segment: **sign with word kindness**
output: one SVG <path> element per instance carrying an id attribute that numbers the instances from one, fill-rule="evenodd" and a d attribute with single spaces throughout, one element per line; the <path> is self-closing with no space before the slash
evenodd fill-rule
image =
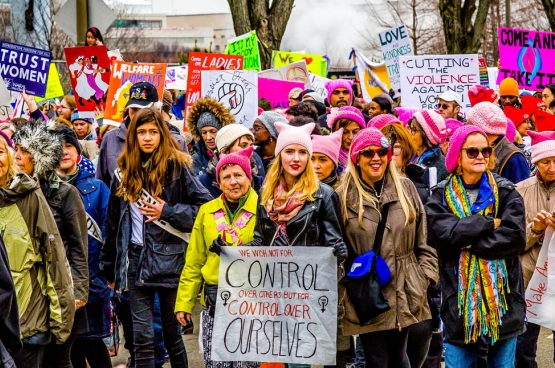
<path id="1" fill-rule="evenodd" d="M 401 88 L 399 58 L 401 56 L 407 56 L 414 55 L 411 40 L 408 35 L 405 25 L 401 25 L 401 26 L 381 32 L 378 34 L 383 56 L 387 69 L 389 77 L 391 88 L 396 91 Z"/>
<path id="2" fill-rule="evenodd" d="M 461 97 L 463 104 L 460 111 L 467 112 L 470 108 L 468 96 L 468 90 L 473 85 L 480 84 L 479 60 L 477 54 L 460 54 L 458 55 L 441 55 L 407 56 L 400 56 L 401 90 L 401 95 L 404 106 L 413 106 L 425 109 L 435 109 L 436 103 L 436 97 L 447 91 L 454 91 Z"/>
<path id="3" fill-rule="evenodd" d="M 276 362 L 321 365 L 335 365 L 337 324 L 337 261 L 330 248 L 316 247 L 239 247 L 222 247 L 219 275 L 218 296 L 216 305 L 212 344 L 218 348 L 212 350 L 212 359 L 216 361 L 239 361 Z"/>

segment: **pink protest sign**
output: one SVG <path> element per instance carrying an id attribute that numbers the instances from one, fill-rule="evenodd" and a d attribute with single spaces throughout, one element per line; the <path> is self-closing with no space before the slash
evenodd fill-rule
<path id="1" fill-rule="evenodd" d="M 498 39 L 501 68 L 498 73 L 497 84 L 506 78 L 513 78 L 517 81 L 520 88 L 540 91 L 544 89 L 546 85 L 555 82 L 555 33 L 543 32 L 510 28 L 500 28 L 498 30 Z"/>
<path id="2" fill-rule="evenodd" d="M 285 109 L 289 107 L 288 99 L 289 93 L 293 88 L 299 88 L 304 89 L 304 82 L 296 82 L 264 78 L 258 77 L 258 98 L 265 98 L 271 103 L 272 109 L 277 108 L 283 108 Z"/>

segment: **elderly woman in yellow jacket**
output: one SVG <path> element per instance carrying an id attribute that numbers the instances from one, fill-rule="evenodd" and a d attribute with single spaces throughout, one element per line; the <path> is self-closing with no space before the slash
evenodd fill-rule
<path id="1" fill-rule="evenodd" d="M 183 269 L 179 285 L 175 310 L 178 321 L 185 326 L 191 320 L 198 293 L 204 280 L 204 286 L 201 301 L 204 307 L 201 314 L 202 324 L 202 336 L 204 356 L 204 364 L 206 368 L 211 368 L 216 366 L 211 357 L 211 345 L 220 261 L 219 252 L 221 246 L 238 246 L 251 242 L 254 237 L 258 196 L 251 186 L 252 178 L 250 159 L 254 148 L 250 147 L 244 150 L 228 155 L 222 154 L 216 168 L 216 177 L 223 194 L 219 197 L 203 205 L 200 209 L 194 225 L 186 255 L 186 263 Z M 259 363 L 243 362 L 218 362 L 218 367 L 234 368 L 243 367 L 257 367 Z"/>

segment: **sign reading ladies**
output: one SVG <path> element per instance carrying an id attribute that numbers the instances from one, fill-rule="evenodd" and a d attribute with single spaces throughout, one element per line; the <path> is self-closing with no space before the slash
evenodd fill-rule
<path id="1" fill-rule="evenodd" d="M 464 112 L 471 108 L 468 98 L 468 90 L 473 85 L 480 84 L 479 60 L 477 54 L 462 54 L 458 55 L 437 55 L 415 56 L 400 56 L 401 90 L 401 95 L 404 106 L 413 106 L 425 109 L 436 109 L 436 97 L 447 91 L 453 91 L 461 96 L 463 104 L 460 109 Z"/>
<path id="2" fill-rule="evenodd" d="M 219 275 L 218 297 L 216 306 L 212 345 L 220 348 L 212 350 L 212 359 L 216 361 L 239 361 L 276 362 L 321 365 L 335 365 L 337 324 L 337 270 L 336 261 L 331 248 L 313 247 L 240 247 L 222 247 Z"/>

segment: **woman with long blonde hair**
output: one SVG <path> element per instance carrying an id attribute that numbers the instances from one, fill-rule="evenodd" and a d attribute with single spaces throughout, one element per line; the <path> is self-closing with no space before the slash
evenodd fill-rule
<path id="1" fill-rule="evenodd" d="M 344 269 L 350 270 L 357 256 L 363 255 L 379 247 L 378 255 L 389 270 L 390 278 L 383 277 L 382 291 L 391 309 L 373 318 L 358 314 L 345 289 L 339 288 L 339 298 L 344 300 L 345 314 L 342 331 L 347 335 L 359 335 L 368 367 L 410 367 L 407 349 L 408 327 L 424 320 L 431 324 L 431 315 L 426 296 L 427 285 L 439 281 L 436 251 L 426 244 L 426 216 L 417 192 L 411 181 L 400 176 L 392 161 L 392 151 L 389 141 L 377 128 L 368 128 L 359 132 L 353 141 L 350 149 L 348 167 L 338 191 L 341 201 L 341 211 L 349 256 Z M 378 224 L 382 218 L 386 221 L 380 244 L 374 244 L 377 235 Z M 431 336 L 431 328 L 429 333 L 421 355 L 425 358 Z M 421 367 L 422 361 L 414 366 Z"/>
<path id="2" fill-rule="evenodd" d="M 133 324 L 136 367 L 154 367 L 154 337 L 152 312 L 156 293 L 160 300 L 164 344 L 169 354 L 172 367 L 188 367 L 185 349 L 173 311 L 180 277 L 185 261 L 185 253 L 190 233 L 200 206 L 213 198 L 192 173 L 192 158 L 187 154 L 182 152 L 177 142 L 172 136 L 160 113 L 151 109 L 142 109 L 134 117 L 129 124 L 125 146 L 118 160 L 118 167 L 112 185 L 109 204 L 105 246 L 102 250 L 100 267 L 109 282 L 113 284 L 117 292 L 129 291 L 130 305 L 133 318 Z"/>

